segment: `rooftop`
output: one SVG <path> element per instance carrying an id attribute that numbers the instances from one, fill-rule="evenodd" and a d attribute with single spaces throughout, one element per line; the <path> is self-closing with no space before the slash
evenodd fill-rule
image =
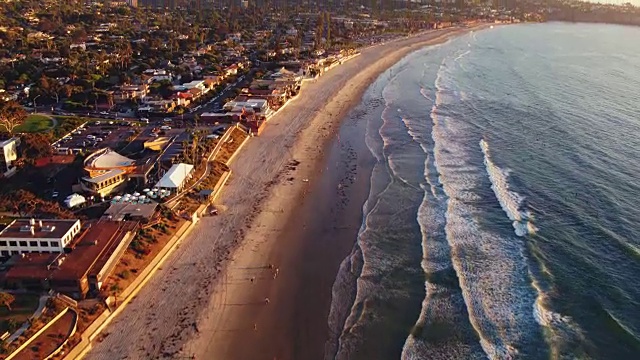
<path id="1" fill-rule="evenodd" d="M 106 148 L 95 153 L 89 156 L 85 161 L 85 167 L 100 168 L 111 168 L 124 167 L 134 165 L 135 161 L 131 159 L 121 155 L 114 151 L 110 149 Z"/>
<path id="2" fill-rule="evenodd" d="M 18 137 L 14 137 L 3 141 L 0 141 L 0 148 L 3 148 L 8 145 L 14 142 L 20 143 L 20 139 Z"/>
<path id="3" fill-rule="evenodd" d="M 67 254 L 39 254 L 35 253 L 18 255 L 14 256 L 15 261 L 13 265 L 7 272 L 5 278 L 10 279 L 31 279 L 74 280 L 80 279 L 90 272 L 99 272 L 128 232 L 136 230 L 137 222 L 126 221 L 122 222 L 108 221 L 101 221 L 94 224 L 83 233 L 72 251 Z"/>
<path id="4" fill-rule="evenodd" d="M 110 170 L 105 173 L 95 177 L 83 177 L 83 180 L 93 183 L 99 183 L 103 181 L 124 173 L 124 171 L 120 169 L 114 169 Z"/>
<path id="5" fill-rule="evenodd" d="M 82 234 L 71 253 L 66 258 L 59 267 L 58 271 L 54 272 L 51 277 L 53 280 L 70 279 L 79 279 L 88 272 L 96 263 L 100 258 L 110 254 L 124 237 L 127 231 L 134 229 L 136 223 L 129 222 L 101 221 L 94 224 Z"/>
<path id="6" fill-rule="evenodd" d="M 153 202 L 148 204 L 133 204 L 121 203 L 111 204 L 109 208 L 105 211 L 104 215 L 111 217 L 115 221 L 119 221 L 123 220 L 126 216 L 140 218 L 150 219 L 154 214 L 157 207 L 157 203 Z"/>
<path id="7" fill-rule="evenodd" d="M 52 266 L 56 265 L 56 259 L 64 257 L 64 254 L 54 253 L 56 254 L 42 253 L 24 253 L 16 256 L 11 260 L 15 260 L 13 265 L 7 272 L 5 276 L 8 279 L 12 278 L 33 279 L 47 279 L 51 272 Z"/>
<path id="8" fill-rule="evenodd" d="M 80 220 L 43 220 L 17 219 L 8 226 L 4 230 L 0 232 L 0 238 L 44 238 L 59 239 L 68 233 L 75 224 L 80 222 Z M 33 226 L 33 234 L 31 231 Z"/>
<path id="9" fill-rule="evenodd" d="M 159 188 L 176 188 L 180 187 L 186 178 L 190 175 L 194 168 L 192 164 L 178 163 L 180 164 L 175 164 L 169 169 L 155 186 Z"/>

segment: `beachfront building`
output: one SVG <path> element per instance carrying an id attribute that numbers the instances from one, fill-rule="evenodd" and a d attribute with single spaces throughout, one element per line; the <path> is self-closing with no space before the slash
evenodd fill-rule
<path id="1" fill-rule="evenodd" d="M 137 231 L 138 222 L 126 221 L 102 221 L 89 224 L 66 253 L 51 254 L 39 253 L 24 254 L 19 257 L 12 258 L 4 277 L 4 287 L 14 289 L 26 289 L 34 291 L 47 291 L 51 289 L 77 299 L 82 299 L 91 293 L 97 295 L 125 252 Z"/>
<path id="2" fill-rule="evenodd" d="M 83 190 L 97 195 L 103 197 L 117 191 L 123 190 L 126 185 L 129 174 L 135 172 L 136 168 L 135 161 L 119 154 L 110 149 L 106 148 L 89 155 L 84 163 L 84 170 L 86 174 L 81 180 L 81 185 Z"/>
<path id="3" fill-rule="evenodd" d="M 0 253 L 4 258 L 13 255 L 27 253 L 62 253 L 64 249 L 74 238 L 81 231 L 81 225 L 80 220 L 45 220 L 25 219 L 16 219 L 3 230 L 0 233 Z"/>
<path id="4" fill-rule="evenodd" d="M 226 111 L 240 113 L 249 109 L 250 109 L 256 113 L 262 114 L 266 114 L 269 108 L 268 104 L 268 100 L 264 99 L 258 99 L 250 98 L 245 101 L 231 101 L 224 105 L 223 109 Z"/>
<path id="5" fill-rule="evenodd" d="M 174 164 L 163 176 L 158 182 L 155 186 L 155 188 L 168 191 L 171 193 L 177 193 L 183 190 L 184 187 L 188 181 L 192 177 L 194 170 L 194 166 L 190 164 L 181 163 L 177 164 Z"/>
<path id="6" fill-rule="evenodd" d="M 20 138 L 15 137 L 7 140 L 0 141 L 0 173 L 5 177 L 9 177 L 15 174 L 17 168 L 15 167 L 14 163 L 18 158 L 18 147 L 20 144 Z"/>

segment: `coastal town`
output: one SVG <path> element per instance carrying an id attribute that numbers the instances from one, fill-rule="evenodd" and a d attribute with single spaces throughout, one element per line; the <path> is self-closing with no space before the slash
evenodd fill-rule
<path id="1" fill-rule="evenodd" d="M 104 327 L 122 311 L 202 218 L 222 216 L 232 210 L 217 201 L 228 183 L 234 181 L 233 163 L 246 144 L 261 136 L 273 118 L 298 97 L 302 89 L 356 58 L 364 49 L 429 31 L 461 29 L 481 25 L 564 20 L 571 8 L 572 17 L 587 5 L 575 2 L 558 2 L 553 8 L 534 2 L 521 3 L 456 1 L 412 2 L 402 8 L 393 2 L 343 4 L 334 8 L 276 7 L 264 2 L 149 1 L 0 1 L 0 258 L 0 319 L 1 359 L 76 359 L 99 338 Z M 640 19 L 640 12 L 634 6 L 599 6 L 588 10 L 620 14 L 619 21 L 631 23 Z M 295 170 L 296 162 L 285 165 Z"/>

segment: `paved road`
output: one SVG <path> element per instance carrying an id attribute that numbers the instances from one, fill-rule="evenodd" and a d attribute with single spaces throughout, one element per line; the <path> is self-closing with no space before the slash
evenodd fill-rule
<path id="1" fill-rule="evenodd" d="M 231 166 L 233 171 L 229 184 L 224 190 L 220 200 L 224 210 L 220 216 L 204 218 L 184 242 L 170 257 L 159 272 L 147 284 L 137 297 L 106 330 L 108 336 L 100 343 L 96 343 L 88 355 L 87 359 L 174 359 L 191 354 L 180 353 L 184 343 L 197 332 L 207 334 L 215 329 L 198 328 L 196 322 L 211 297 L 212 291 L 222 268 L 222 261 L 229 258 L 232 247 L 241 239 L 243 231 L 252 218 L 259 202 L 266 197 L 268 185 L 294 156 L 289 150 L 296 136 L 312 119 L 317 111 L 367 63 L 384 55 L 389 51 L 402 47 L 401 43 L 393 47 L 388 46 L 365 49 L 362 55 L 325 74 L 316 82 L 309 82 L 303 89 L 302 94 L 271 119 L 261 136 L 251 139 Z"/>

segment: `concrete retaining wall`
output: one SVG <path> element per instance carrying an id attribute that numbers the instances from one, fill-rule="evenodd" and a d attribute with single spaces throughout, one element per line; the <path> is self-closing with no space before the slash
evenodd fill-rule
<path id="1" fill-rule="evenodd" d="M 74 335 L 77 329 L 78 318 L 78 314 L 72 309 L 69 310 L 75 312 L 75 320 L 73 324 L 72 328 L 70 332 L 67 336 L 64 342 L 56 349 L 47 356 L 44 360 L 48 360 L 51 359 L 59 353 L 68 342 L 70 338 Z"/>
<path id="2" fill-rule="evenodd" d="M 106 310 L 88 327 L 82 335 L 82 340 L 63 358 L 66 360 L 81 359 L 91 348 L 91 343 L 112 320 L 122 312 L 127 305 L 137 294 L 151 278 L 157 270 L 174 250 L 181 241 L 186 237 L 196 224 L 196 222 L 188 221 L 180 227 L 173 237 L 154 259 L 140 274 L 118 297 L 120 304 L 113 312 Z"/>

